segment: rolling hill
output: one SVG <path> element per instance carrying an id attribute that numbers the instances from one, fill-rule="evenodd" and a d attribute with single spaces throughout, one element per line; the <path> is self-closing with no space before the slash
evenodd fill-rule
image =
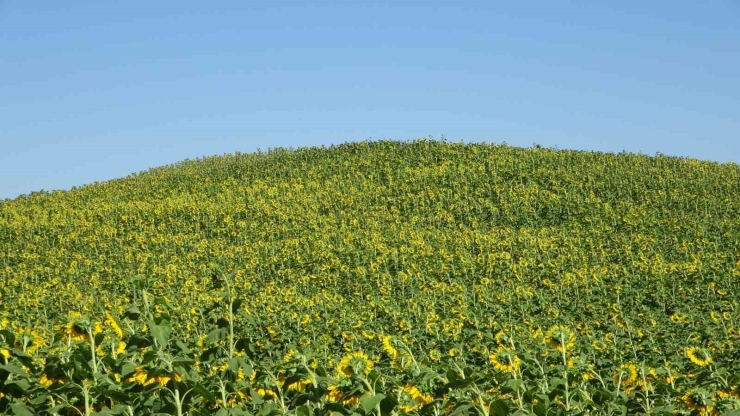
<path id="1" fill-rule="evenodd" d="M 84 414 L 313 414 L 531 414 L 689 414 L 729 414 L 740 405 L 740 166 L 681 158 L 417 140 L 409 142 L 381 141 L 208 157 L 157 168 L 119 179 L 63 191 L 39 192 L 0 203 L 0 412 L 80 412 Z"/>

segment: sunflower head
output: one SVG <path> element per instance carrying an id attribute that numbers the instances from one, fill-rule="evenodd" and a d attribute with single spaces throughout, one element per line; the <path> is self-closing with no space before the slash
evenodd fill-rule
<path id="1" fill-rule="evenodd" d="M 374 365 L 373 361 L 369 358 L 367 354 L 361 351 L 356 351 L 348 354 L 343 357 L 337 366 L 337 371 L 340 376 L 348 377 L 354 375 L 367 375 L 372 369 Z"/>
<path id="2" fill-rule="evenodd" d="M 396 339 L 390 335 L 385 335 L 382 339 L 383 350 L 389 355 L 391 359 L 396 359 L 400 354 L 395 344 Z"/>
<path id="3" fill-rule="evenodd" d="M 712 358 L 708 351 L 704 348 L 698 347 L 690 347 L 686 349 L 686 356 L 690 361 L 699 366 L 704 367 L 708 365 L 712 362 Z"/>
<path id="4" fill-rule="evenodd" d="M 521 360 L 513 349 L 501 346 L 489 355 L 489 360 L 496 370 L 506 373 L 513 373 L 517 371 L 521 364 Z"/>
<path id="5" fill-rule="evenodd" d="M 571 330 L 561 325 L 554 325 L 548 332 L 545 337 L 545 342 L 550 346 L 557 349 L 563 349 L 569 350 L 574 347 L 576 339 L 575 333 Z"/>
<path id="6" fill-rule="evenodd" d="M 405 412 L 408 413 L 418 410 L 424 405 L 431 403 L 434 399 L 433 397 L 423 392 L 416 386 L 408 383 L 407 385 L 403 386 L 400 392 L 400 409 Z"/>
<path id="7" fill-rule="evenodd" d="M 637 368 L 634 364 L 628 363 L 624 364 L 617 368 L 617 371 L 614 377 L 615 381 L 618 381 L 627 386 L 633 385 L 637 380 L 638 375 Z"/>
<path id="8" fill-rule="evenodd" d="M 67 323 L 65 329 L 65 333 L 67 337 L 73 341 L 87 341 L 91 338 L 88 333 L 87 328 L 89 325 L 89 321 L 84 317 L 79 317 L 75 319 L 70 319 Z"/>
<path id="9" fill-rule="evenodd" d="M 497 332 L 494 337 L 496 342 L 499 346 L 508 346 L 513 345 L 513 339 L 511 335 L 504 330 L 500 330 L 502 331 Z"/>
<path id="10" fill-rule="evenodd" d="M 700 415 L 711 415 L 714 408 L 714 404 L 710 397 L 706 392 L 699 390 L 693 390 L 695 391 L 690 391 L 684 394 L 683 399 L 684 402 L 689 409 L 698 411 Z"/>
<path id="11" fill-rule="evenodd" d="M 291 362 L 300 358 L 299 354 L 295 351 L 295 350 L 291 349 L 284 354 L 283 358 L 283 362 L 287 363 Z"/>

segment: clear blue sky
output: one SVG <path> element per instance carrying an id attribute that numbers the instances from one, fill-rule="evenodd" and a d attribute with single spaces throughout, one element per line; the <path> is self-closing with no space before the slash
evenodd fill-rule
<path id="1" fill-rule="evenodd" d="M 50 1 L 0 0 L 0 199 L 44 189 L 62 189 L 117 177 L 187 158 L 281 146 L 295 147 L 380 138 L 406 139 L 444 135 L 451 141 L 464 140 L 607 151 L 654 152 L 727 162 L 740 162 L 740 1 L 712 1 L 333 1 Z"/>

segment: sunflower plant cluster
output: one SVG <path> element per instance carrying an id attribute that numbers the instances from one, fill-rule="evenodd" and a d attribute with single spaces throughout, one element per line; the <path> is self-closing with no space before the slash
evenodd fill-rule
<path id="1" fill-rule="evenodd" d="M 338 415 L 675 414 L 740 414 L 740 166 L 673 157 L 598 153 L 416 139 L 411 142 L 384 141 L 228 155 L 188 161 L 68 191 L 42 192 L 0 202 L 0 377 L 0 414 L 103 414 Z"/>

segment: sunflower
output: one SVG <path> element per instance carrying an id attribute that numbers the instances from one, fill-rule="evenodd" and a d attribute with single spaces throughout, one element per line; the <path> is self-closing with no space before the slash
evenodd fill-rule
<path id="1" fill-rule="evenodd" d="M 705 392 L 699 391 L 694 391 L 692 392 L 688 392 L 683 396 L 683 400 L 686 405 L 689 409 L 698 411 L 698 414 L 702 416 L 708 416 L 713 414 L 714 407 L 711 399 Z"/>
<path id="2" fill-rule="evenodd" d="M 143 385 L 147 385 L 148 377 L 149 379 L 147 372 L 142 368 L 144 367 L 137 367 L 133 375 L 129 376 L 126 380 L 126 381 L 133 382 Z"/>
<path id="3" fill-rule="evenodd" d="M 565 348 L 567 350 L 571 349 L 574 347 L 576 339 L 575 333 L 571 330 L 563 326 L 555 325 L 548 332 L 544 341 L 550 346 L 557 349 Z"/>
<path id="4" fill-rule="evenodd" d="M 89 341 L 90 339 L 89 335 L 84 331 L 84 329 L 79 326 L 76 321 L 72 321 L 67 324 L 66 329 L 66 334 L 68 338 L 72 341 Z"/>
<path id="5" fill-rule="evenodd" d="M 337 366 L 337 371 L 341 376 L 364 375 L 368 374 L 372 369 L 374 365 L 373 361 L 371 361 L 367 354 L 361 351 L 355 351 L 346 355 L 342 358 Z"/>
<path id="6" fill-rule="evenodd" d="M 496 342 L 499 346 L 510 345 L 512 342 L 512 337 L 504 330 L 500 330 L 502 331 L 497 332 L 494 337 Z"/>
<path id="7" fill-rule="evenodd" d="M 626 386 L 630 386 L 634 384 L 637 380 L 638 373 L 637 372 L 637 368 L 634 364 L 628 363 L 629 364 L 624 364 L 619 367 L 614 377 L 615 381 L 620 382 Z"/>
<path id="8" fill-rule="evenodd" d="M 61 378 L 52 378 L 48 377 L 44 372 L 39 379 L 39 383 L 45 387 L 48 387 L 55 383 L 57 383 L 64 384 L 65 380 Z"/>
<path id="9" fill-rule="evenodd" d="M 121 328 L 110 313 L 107 311 L 105 311 L 105 315 L 106 317 L 105 321 L 106 325 L 110 327 L 116 334 L 119 338 L 123 338 L 124 334 Z"/>
<path id="10" fill-rule="evenodd" d="M 400 405 L 400 409 L 405 412 L 409 413 L 419 409 L 424 405 L 430 403 L 434 400 L 431 396 L 424 393 L 415 385 L 406 385 L 401 389 Z"/>
<path id="11" fill-rule="evenodd" d="M 142 367 L 137 367 L 133 375 L 129 376 L 125 381 L 136 383 L 145 386 L 155 383 L 159 384 L 161 386 L 165 386 L 169 381 L 173 379 L 178 382 L 182 380 L 182 376 L 176 372 L 169 374 L 166 373 L 154 376 L 149 375 L 146 370 Z"/>
<path id="12" fill-rule="evenodd" d="M 340 402 L 346 405 L 356 405 L 360 403 L 360 395 L 354 395 L 347 397 L 342 400 L 345 395 L 336 384 L 330 384 L 327 388 L 327 400 L 330 402 L 336 403 Z"/>
<path id="13" fill-rule="evenodd" d="M 283 357 L 283 362 L 287 363 L 290 362 L 295 359 L 298 358 L 298 354 L 294 350 L 290 349 L 292 350 L 288 350 Z"/>
<path id="14" fill-rule="evenodd" d="M 342 398 L 343 394 L 336 384 L 332 384 L 327 387 L 327 400 L 330 402 L 334 402 L 334 403 L 338 402 Z"/>
<path id="15" fill-rule="evenodd" d="M 699 366 L 704 367 L 711 363 L 712 359 L 707 350 L 703 348 L 697 347 L 690 347 L 686 349 L 686 356 L 690 361 Z"/>
<path id="16" fill-rule="evenodd" d="M 597 339 L 592 341 L 592 345 L 595 350 L 601 352 L 605 351 L 608 347 L 608 345 L 603 341 Z"/>
<path id="17" fill-rule="evenodd" d="M 740 388 L 736 386 L 729 388 L 725 389 L 721 389 L 715 392 L 715 396 L 720 399 L 724 400 L 725 399 L 740 399 Z"/>
<path id="18" fill-rule="evenodd" d="M 393 342 L 393 337 L 389 335 L 382 337 L 382 343 L 384 351 L 389 355 L 391 359 L 396 359 L 399 355 L 399 351 L 394 347 Z"/>
<path id="19" fill-rule="evenodd" d="M 506 373 L 513 373 L 519 369 L 521 362 L 520 358 L 518 357 L 513 349 L 501 346 L 489 356 L 489 360 L 496 370 Z"/>
<path id="20" fill-rule="evenodd" d="M 293 391 L 304 391 L 309 385 L 313 384 L 313 380 L 310 375 L 306 375 L 306 376 L 299 380 L 293 381 L 291 384 L 287 385 L 287 389 Z M 285 382 L 287 380 L 284 376 L 279 379 L 279 382 L 282 387 L 286 387 Z"/>
<path id="21" fill-rule="evenodd" d="M 647 370 L 643 369 L 643 374 L 644 378 L 638 379 L 635 384 L 643 391 L 649 391 L 653 389 L 653 382 L 658 379 L 657 370 L 653 368 L 648 367 Z"/>

